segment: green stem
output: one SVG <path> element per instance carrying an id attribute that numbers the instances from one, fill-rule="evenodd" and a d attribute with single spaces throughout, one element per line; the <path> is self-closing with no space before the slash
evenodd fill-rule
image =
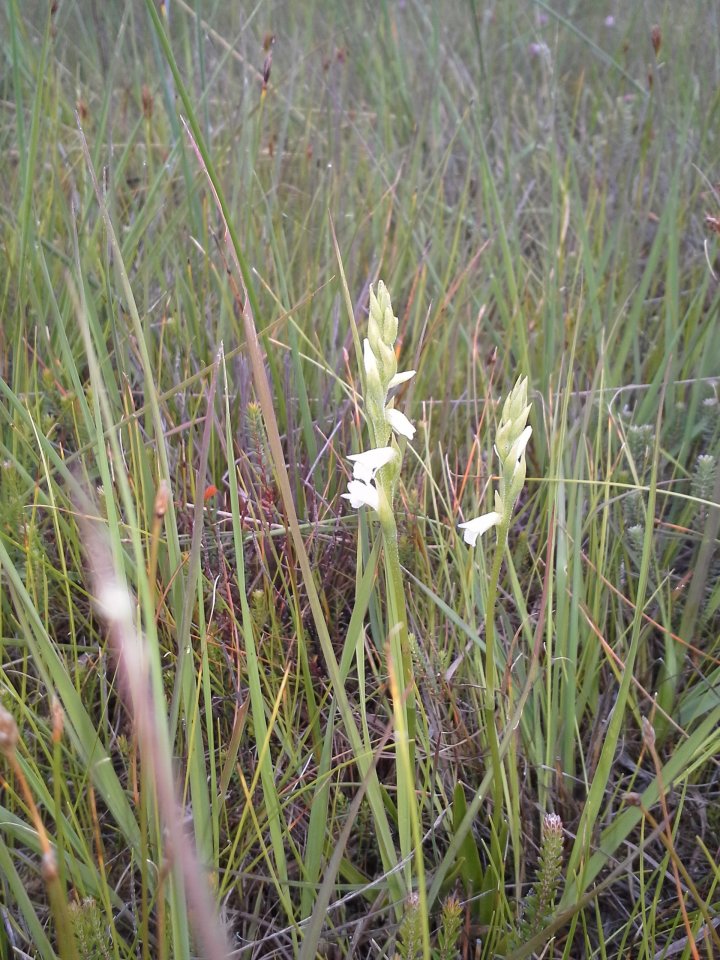
<path id="1" fill-rule="evenodd" d="M 397 526 L 394 516 L 390 514 L 382 524 L 386 582 L 387 587 L 389 620 L 388 625 L 392 653 L 397 676 L 401 685 L 401 691 L 404 697 L 404 711 L 408 722 L 407 726 L 412 760 L 414 766 L 416 724 L 415 719 L 414 688 L 414 674 L 409 640 L 406 603 L 399 557 Z"/>
<path id="2" fill-rule="evenodd" d="M 410 647 L 406 601 L 399 555 L 397 525 L 391 510 L 381 520 L 388 605 L 388 630 L 391 664 L 391 691 L 394 677 L 393 713 L 395 718 L 396 746 L 397 805 L 401 855 L 408 857 L 414 844 L 415 852 L 414 859 L 420 910 L 423 927 L 423 957 L 427 960 L 431 957 L 428 921 L 427 896 L 420 822 L 415 791 L 416 723 L 414 674 Z M 410 862 L 407 868 L 407 885 L 411 887 L 412 876 Z"/>
<path id="3" fill-rule="evenodd" d="M 493 806 L 491 840 L 491 854 L 498 880 L 498 895 L 502 886 L 504 870 L 503 852 L 500 838 L 503 830 L 502 814 L 503 796 L 503 771 L 496 720 L 497 690 L 495 655 L 495 608 L 497 597 L 500 572 L 507 542 L 509 526 L 509 519 L 505 519 L 497 526 L 497 542 L 489 579 L 485 611 L 485 642 L 486 646 L 485 677 L 486 686 L 484 711 L 491 766 L 493 773 L 492 788 Z"/>
<path id="4" fill-rule="evenodd" d="M 486 600 L 485 619 L 485 625 L 486 661 L 485 665 L 486 695 L 486 710 L 490 710 L 494 716 L 495 708 L 496 688 L 495 651 L 494 647 L 495 635 L 494 609 L 496 603 L 501 565 L 507 542 L 509 523 L 504 520 L 497 525 L 497 542 L 490 575 Z"/>

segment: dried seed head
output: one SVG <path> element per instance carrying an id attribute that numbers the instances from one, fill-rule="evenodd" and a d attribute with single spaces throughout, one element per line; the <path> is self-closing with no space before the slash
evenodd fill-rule
<path id="1" fill-rule="evenodd" d="M 265 92 L 267 88 L 271 76 L 272 60 L 272 53 L 270 50 L 266 56 L 264 61 L 263 68 L 262 90 Z"/>
<path id="2" fill-rule="evenodd" d="M 154 513 L 156 518 L 160 519 L 164 517 L 167 511 L 170 497 L 170 487 L 168 481 L 163 479 L 160 484 L 157 491 L 154 506 Z"/>
<path id="3" fill-rule="evenodd" d="M 52 715 L 52 738 L 55 743 L 59 742 L 62 736 L 64 724 L 64 712 L 60 703 L 57 697 L 53 697 L 51 709 Z"/>
<path id="4" fill-rule="evenodd" d="M 655 731 L 650 721 L 647 717 L 642 717 L 642 731 L 643 739 L 648 748 L 652 750 L 655 744 Z"/>
<path id="5" fill-rule="evenodd" d="M 12 714 L 0 704 L 0 753 L 9 758 L 13 755 L 17 747 L 19 740 L 19 734 L 16 722 Z"/>
<path id="6" fill-rule="evenodd" d="M 152 94 L 148 85 L 144 84 L 142 87 L 141 95 L 142 109 L 144 118 L 148 121 L 152 119 L 154 106 L 154 99 Z"/>
<path id="7" fill-rule="evenodd" d="M 44 853 L 42 857 L 42 863 L 41 868 L 43 877 L 46 883 L 54 881 L 58 878 L 58 870 L 57 861 L 54 850 L 52 848 L 48 848 Z"/>
<path id="8" fill-rule="evenodd" d="M 654 24 L 651 29 L 651 41 L 656 57 L 658 56 L 662 43 L 662 33 L 659 24 Z"/>

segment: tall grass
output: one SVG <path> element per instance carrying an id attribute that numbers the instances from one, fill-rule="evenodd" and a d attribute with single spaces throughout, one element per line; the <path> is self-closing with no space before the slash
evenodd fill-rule
<path id="1" fill-rule="evenodd" d="M 594 3 L 340 4 L 104 4 L 67 0 L 55 8 L 9 0 L 0 13 L 2 52 L 0 354 L 0 699 L 20 733 L 0 770 L 0 956 L 188 957 L 226 950 L 202 932 L 213 923 L 239 956 L 364 957 L 700 957 L 720 953 L 717 928 L 720 449 L 717 251 L 717 139 L 720 24 L 714 3 L 606 6 Z M 399 367 L 418 370 L 396 400 L 419 429 L 406 451 L 394 507 L 403 604 L 371 511 L 347 510 L 348 455 L 368 448 L 362 360 L 370 285 L 383 278 L 398 316 Z M 456 524 L 491 509 L 498 465 L 493 449 L 503 399 L 519 375 L 528 376 L 532 409 L 527 481 L 495 572 L 490 532 L 476 553 L 463 543 Z M 119 584 L 132 600 L 124 630 L 141 645 L 144 698 L 135 699 L 112 624 L 97 602 L 104 583 Z M 42 868 L 48 842 L 57 863 L 57 879 Z M 488 601 L 487 580 L 497 572 L 497 602 Z"/>

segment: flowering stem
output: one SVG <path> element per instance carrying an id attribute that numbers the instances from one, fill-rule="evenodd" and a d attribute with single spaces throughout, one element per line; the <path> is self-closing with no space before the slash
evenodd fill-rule
<path id="1" fill-rule="evenodd" d="M 491 838 L 491 847 L 498 883 L 498 892 L 502 885 L 503 865 L 503 854 L 500 839 L 502 828 L 503 773 L 496 722 L 497 687 L 495 657 L 495 610 L 501 566 L 507 543 L 510 521 L 510 517 L 504 517 L 497 527 L 497 541 L 490 573 L 485 610 L 485 680 L 486 690 L 484 710 L 491 765 L 493 772 L 493 810 Z"/>
<path id="2" fill-rule="evenodd" d="M 405 769 L 414 770 L 416 722 L 414 698 L 414 683 L 409 644 L 406 603 L 399 557 L 397 527 L 394 515 L 390 512 L 383 519 L 381 524 L 384 550 L 384 560 L 388 607 L 388 636 L 392 669 L 398 685 L 398 696 L 394 698 L 393 709 L 396 718 L 400 717 L 400 724 L 396 723 L 396 729 L 404 730 L 407 739 L 399 736 L 396 740 L 396 750 L 407 751 L 406 763 L 398 763 L 398 826 L 400 835 L 401 855 L 405 858 L 410 852 L 414 797 L 411 783 L 406 782 Z"/>

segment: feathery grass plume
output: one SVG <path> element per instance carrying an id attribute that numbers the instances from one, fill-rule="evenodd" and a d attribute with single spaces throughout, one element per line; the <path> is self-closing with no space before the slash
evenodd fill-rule
<path id="1" fill-rule="evenodd" d="M 223 922 L 218 918 L 205 873 L 197 855 L 193 841 L 182 827 L 183 815 L 172 772 L 171 758 L 163 747 L 162 728 L 166 707 L 158 701 L 150 679 L 149 658 L 145 637 L 138 627 L 135 601 L 124 581 L 122 571 L 116 568 L 110 545 L 103 529 L 89 518 L 97 515 L 88 497 L 78 494 L 76 498 L 84 546 L 91 574 L 95 609 L 104 622 L 117 660 L 119 679 L 127 697 L 128 707 L 139 743 L 141 761 L 152 778 L 159 816 L 164 825 L 164 846 L 168 862 L 178 869 L 194 935 L 209 960 L 224 960 L 231 953 Z M 160 911 L 164 906 L 161 899 L 158 905 Z"/>
<path id="2" fill-rule="evenodd" d="M 526 943 L 544 929 L 551 920 L 562 873 L 563 827 L 561 818 L 555 814 L 546 814 L 543 818 L 540 857 L 536 884 L 523 902 L 517 930 L 511 941 L 511 946 L 516 947 Z"/>

